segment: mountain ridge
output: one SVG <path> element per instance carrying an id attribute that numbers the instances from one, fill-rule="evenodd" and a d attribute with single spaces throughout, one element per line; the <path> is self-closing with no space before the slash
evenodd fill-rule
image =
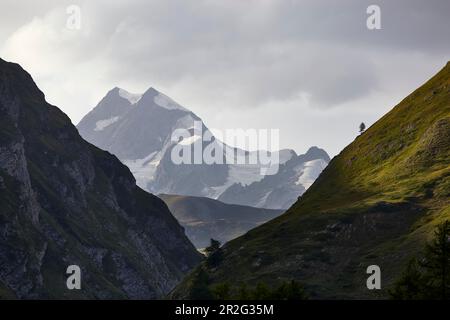
<path id="1" fill-rule="evenodd" d="M 150 192 L 155 193 L 175 194 L 191 196 L 207 197 L 230 203 L 273 209 L 286 209 L 309 187 L 310 183 L 303 185 L 303 180 L 299 179 L 304 171 L 289 169 L 290 175 L 295 175 L 297 179 L 291 177 L 288 183 L 283 180 L 287 173 L 281 173 L 278 179 L 260 174 L 263 164 L 228 164 L 173 164 L 171 151 L 178 144 L 172 140 L 172 133 L 181 128 L 190 134 L 195 135 L 195 122 L 199 123 L 200 130 L 204 134 L 210 131 L 198 116 L 151 87 L 134 104 L 119 95 L 120 88 L 111 89 L 94 109 L 85 116 L 77 126 L 81 135 L 88 141 L 116 155 L 122 162 L 128 166 L 137 179 L 138 185 Z M 314 180 L 330 159 L 324 150 L 316 156 L 326 162 L 311 163 L 310 179 Z M 299 163 L 303 156 L 290 149 L 286 149 L 270 153 L 278 156 L 280 166 L 292 158 L 297 158 Z M 224 153 L 231 150 L 235 154 L 242 153 L 248 155 L 250 152 L 224 145 L 216 149 Z M 276 191 L 283 196 L 280 201 L 275 193 L 271 195 L 270 182 L 257 183 L 250 187 L 251 184 L 266 179 L 273 182 L 271 186 L 282 185 Z M 218 145 L 222 143 L 212 135 L 211 143 Z M 202 141 L 202 151 L 209 145 L 206 141 Z"/>
<path id="2" fill-rule="evenodd" d="M 280 165 L 278 174 L 274 175 L 268 175 L 258 181 L 253 182 L 249 185 L 245 186 L 239 183 L 233 184 L 223 193 L 217 199 L 226 203 L 231 203 L 271 209 L 279 209 L 286 210 L 302 195 L 326 166 L 330 160 L 329 155 L 322 149 L 314 146 L 309 148 L 307 152 L 299 155 L 295 154 L 288 160 Z"/>

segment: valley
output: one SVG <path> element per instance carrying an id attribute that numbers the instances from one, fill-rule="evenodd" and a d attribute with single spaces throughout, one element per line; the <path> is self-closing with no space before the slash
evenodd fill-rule
<path id="1" fill-rule="evenodd" d="M 208 130 L 197 116 L 152 88 L 142 95 L 134 95 L 117 88 L 113 89 L 77 127 L 84 136 L 118 155 L 122 160 L 84 141 L 62 112 L 48 103 L 29 75 L 19 65 L 0 60 L 0 99 L 1 125 L 0 148 L 1 260 L 6 268 L 0 272 L 0 297 L 35 298 L 112 298 L 153 299 L 167 296 L 176 299 L 189 299 L 194 284 L 198 286 L 199 277 L 206 281 L 204 291 L 225 286 L 234 292 L 243 286 L 260 290 L 262 285 L 274 288 L 273 295 L 288 289 L 297 298 L 306 296 L 313 299 L 385 299 L 410 258 L 415 257 L 431 238 L 435 228 L 450 218 L 449 142 L 450 138 L 450 63 L 365 131 L 331 161 L 324 150 L 313 146 L 304 154 L 298 155 L 292 150 L 277 150 L 278 168 L 275 173 L 261 176 L 261 164 L 174 164 L 169 155 L 178 142 L 171 141 L 171 130 L 183 129 L 191 133 L 190 120 L 201 123 L 202 130 Z M 65 291 L 62 271 L 70 265 L 80 266 L 85 280 L 84 291 Z M 368 290 L 366 283 L 368 266 L 375 266 L 381 270 L 383 283 L 378 290 Z M 214 261 L 199 254 L 195 248 L 203 249 L 211 244 L 225 244 L 205 251 L 220 253 Z M 126 137 L 131 131 L 140 130 L 141 136 L 151 138 L 132 142 Z M 154 122 L 155 126 L 139 125 L 141 118 Z M 159 190 L 158 197 L 144 191 L 138 185 L 151 192 Z M 170 125 L 161 125 L 164 118 Z"/>
<path id="2" fill-rule="evenodd" d="M 286 213 L 227 243 L 222 249 L 223 259 L 213 268 L 204 263 L 170 294 L 174 298 L 188 298 L 193 283 L 197 283 L 199 274 L 203 275 L 205 289 L 228 283 L 236 291 L 243 285 L 253 287 L 260 283 L 275 286 L 284 281 L 296 280 L 303 284 L 308 296 L 313 299 L 388 299 L 389 290 L 400 276 L 410 259 L 417 256 L 433 236 L 435 228 L 450 218 L 450 62 L 426 83 L 412 93 L 358 137 L 337 156 L 331 162 L 315 182 Z M 383 282 L 380 290 L 368 290 L 366 286 L 366 267 L 377 264 L 381 269 Z"/>

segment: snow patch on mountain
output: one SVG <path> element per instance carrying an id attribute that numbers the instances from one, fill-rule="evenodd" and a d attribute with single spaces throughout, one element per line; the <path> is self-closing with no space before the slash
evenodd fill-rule
<path id="1" fill-rule="evenodd" d="M 142 98 L 142 94 L 137 94 L 131 93 L 123 89 L 119 88 L 119 96 L 121 96 L 123 98 L 128 100 L 131 104 L 135 104 Z"/>
<path id="2" fill-rule="evenodd" d="M 260 174 L 260 165 L 253 165 L 247 164 L 243 165 L 233 164 L 229 164 L 228 167 L 228 176 L 226 181 L 223 185 L 212 187 L 206 188 L 202 191 L 205 196 L 214 199 L 218 199 L 222 193 L 226 191 L 229 187 L 235 184 L 239 184 L 243 186 L 246 186 L 258 181 L 263 180 L 264 176 Z"/>
<path id="3" fill-rule="evenodd" d="M 172 110 L 176 110 L 189 111 L 183 107 L 167 96 L 161 93 L 157 93 L 159 94 L 155 96 L 153 100 L 157 105 L 166 109 Z"/>
<path id="4" fill-rule="evenodd" d="M 244 186 L 250 185 L 251 183 L 262 180 L 264 176 L 260 174 L 260 170 L 261 166 L 259 164 L 253 165 L 249 164 L 241 165 L 229 165 L 229 174 L 228 179 L 229 185 L 236 183 L 238 183 Z"/>
<path id="5" fill-rule="evenodd" d="M 143 189 L 147 189 L 150 182 L 154 179 L 154 175 L 159 164 L 161 159 L 161 153 L 156 151 L 141 159 L 131 160 L 121 160 L 130 170 L 133 174 L 136 180 L 136 184 Z"/>
<path id="6" fill-rule="evenodd" d="M 257 203 L 256 201 L 255 207 L 264 207 L 266 204 L 267 200 L 272 193 L 272 191 L 267 192 L 261 199 L 260 197 L 260 199 Z"/>
<path id="7" fill-rule="evenodd" d="M 186 115 L 177 120 L 175 128 L 183 128 L 187 130 L 193 129 L 194 127 L 194 123 L 195 121 L 199 121 L 198 119 L 194 119 L 194 117 L 190 113 Z"/>
<path id="8" fill-rule="evenodd" d="M 314 182 L 327 165 L 326 161 L 322 159 L 315 159 L 317 160 L 308 161 L 297 167 L 295 169 L 300 175 L 297 180 L 295 185 L 302 185 L 307 190 Z"/>
<path id="9" fill-rule="evenodd" d="M 197 135 L 193 135 L 187 138 L 183 138 L 178 144 L 181 145 L 190 145 L 194 143 L 198 140 L 202 138 L 201 136 Z"/>
<path id="10" fill-rule="evenodd" d="M 102 120 L 96 122 L 96 126 L 94 129 L 94 131 L 101 131 L 112 124 L 118 121 L 120 117 L 116 116 L 108 119 Z"/>

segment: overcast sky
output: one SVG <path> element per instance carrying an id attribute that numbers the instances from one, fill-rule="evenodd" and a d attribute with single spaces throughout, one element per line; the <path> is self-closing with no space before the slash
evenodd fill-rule
<path id="1" fill-rule="evenodd" d="M 76 1 L 36 1 L 0 0 L 0 58 L 19 63 L 31 74 L 49 102 L 59 107 L 77 124 L 111 88 L 118 86 L 132 92 L 141 93 L 151 86 L 166 94 L 201 117 L 209 128 L 280 128 L 280 146 L 304 153 L 309 146 L 316 145 L 335 155 L 355 138 L 361 121 L 370 125 L 416 88 L 427 80 L 450 60 L 450 0 L 416 1 L 412 0 L 396 1 L 359 0 L 349 1 L 244 0 Z M 368 30 L 366 8 L 375 3 L 381 8 L 381 30 Z M 81 29 L 71 29 L 66 26 L 70 15 L 66 12 L 68 5 L 77 5 L 81 10 Z"/>

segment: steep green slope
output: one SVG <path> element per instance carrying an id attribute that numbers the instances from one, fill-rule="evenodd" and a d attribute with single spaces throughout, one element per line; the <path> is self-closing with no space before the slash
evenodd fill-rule
<path id="1" fill-rule="evenodd" d="M 274 285 L 284 280 L 295 279 L 301 281 L 312 298 L 379 298 L 387 296 L 387 290 L 398 276 L 408 258 L 421 250 L 437 224 L 450 216 L 450 62 L 439 73 L 401 102 L 335 157 L 309 190 L 283 215 L 249 232 L 245 235 L 229 243 L 223 248 L 225 257 L 218 268 L 209 269 L 210 286 L 225 281 L 238 285 L 243 282 L 252 285 L 262 281 Z M 379 265 L 382 273 L 382 290 L 368 290 L 366 286 L 366 267 L 373 264 Z M 193 274 L 173 293 L 174 297 L 187 297 Z"/>

